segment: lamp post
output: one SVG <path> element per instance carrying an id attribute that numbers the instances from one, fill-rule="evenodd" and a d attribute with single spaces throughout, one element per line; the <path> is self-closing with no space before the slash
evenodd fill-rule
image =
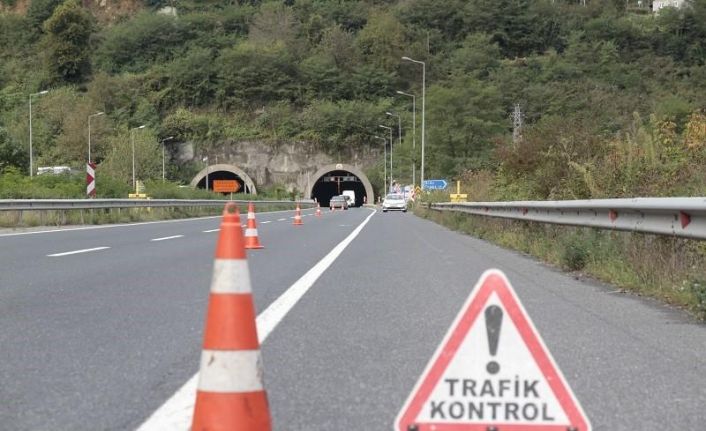
<path id="1" fill-rule="evenodd" d="M 390 147 L 390 179 L 388 191 L 392 186 L 392 176 L 393 178 L 392 169 L 392 142 L 393 144 L 392 135 L 392 127 L 390 127 L 383 125 L 379 125 L 380 128 L 388 129 L 390 138 L 389 137 Z"/>
<path id="2" fill-rule="evenodd" d="M 408 61 L 422 65 L 423 76 L 422 77 L 422 134 L 421 157 L 421 162 L 420 183 L 422 190 L 424 187 L 425 147 L 425 72 L 426 66 L 425 62 L 416 60 L 410 58 L 405 56 L 401 60 Z"/>
<path id="3" fill-rule="evenodd" d="M 401 115 L 390 112 L 386 112 L 386 115 L 393 117 L 397 117 L 398 121 L 398 143 L 401 147 Z M 391 166 L 392 164 L 392 150 L 391 152 Z M 391 172 L 392 170 L 392 165 L 391 167 Z"/>
<path id="4" fill-rule="evenodd" d="M 91 118 L 97 116 L 104 115 L 104 112 L 101 111 L 94 114 L 89 115 L 88 118 L 88 162 L 90 165 L 91 161 Z"/>
<path id="5" fill-rule="evenodd" d="M 162 148 L 162 181 L 165 182 L 165 143 L 166 141 L 174 139 L 172 135 L 161 140 Z"/>
<path id="6" fill-rule="evenodd" d="M 415 185 L 416 183 L 416 95 L 400 91 L 399 90 L 395 93 L 402 95 L 407 96 L 412 98 L 413 102 L 413 144 L 412 173 L 412 184 Z"/>
<path id="7" fill-rule="evenodd" d="M 207 156 L 202 159 L 207 165 L 206 168 L 206 181 L 205 186 L 206 190 L 209 190 L 209 176 L 210 166 L 208 160 L 209 160 L 208 156 Z"/>
<path id="8" fill-rule="evenodd" d="M 387 181 L 387 140 L 386 138 L 375 135 L 374 137 L 378 139 L 382 139 L 383 140 L 384 152 L 384 161 L 383 165 L 384 167 L 384 171 L 383 188 L 386 187 Z"/>
<path id="9" fill-rule="evenodd" d="M 133 128 L 130 132 L 131 132 L 132 160 L 132 186 L 136 193 L 137 193 L 136 188 L 135 190 L 136 185 L 135 168 L 135 153 L 134 132 L 136 130 L 145 128 L 145 125 L 141 125 L 141 126 Z"/>
<path id="10" fill-rule="evenodd" d="M 48 90 L 44 90 L 36 93 L 31 93 L 29 96 L 29 151 L 30 161 L 29 165 L 30 177 L 33 177 L 33 146 L 32 123 L 32 96 L 38 96 L 43 95 L 48 93 Z"/>

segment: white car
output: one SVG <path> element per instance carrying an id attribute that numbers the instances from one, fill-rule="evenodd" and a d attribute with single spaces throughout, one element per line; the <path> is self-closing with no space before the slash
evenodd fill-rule
<path id="1" fill-rule="evenodd" d="M 382 211 L 387 212 L 388 210 L 393 211 L 393 210 L 405 212 L 407 211 L 407 202 L 402 194 L 391 193 L 387 195 L 383 201 L 382 206 Z"/>

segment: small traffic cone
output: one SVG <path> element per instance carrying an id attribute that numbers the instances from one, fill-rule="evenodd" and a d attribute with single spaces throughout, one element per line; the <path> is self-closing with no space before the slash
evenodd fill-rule
<path id="1" fill-rule="evenodd" d="M 317 217 L 321 217 L 322 215 L 319 203 L 317 201 L 317 205 L 315 215 Z"/>
<path id="2" fill-rule="evenodd" d="M 249 431 L 271 431 L 271 421 L 268 402 L 262 379 L 262 363 L 255 319 L 255 313 L 238 207 L 233 203 L 228 203 L 225 208 L 216 250 L 213 277 L 211 283 L 198 385 L 191 431 L 222 430 Z"/>
<path id="3" fill-rule="evenodd" d="M 301 215 L 301 211 L 299 203 L 297 203 L 294 221 L 293 224 L 293 225 L 298 226 L 303 225 L 303 223 Z"/>
<path id="4" fill-rule="evenodd" d="M 264 248 L 259 241 L 256 222 L 255 213 L 254 203 L 250 201 L 248 206 L 247 227 L 244 235 L 245 239 L 245 249 L 260 249 Z"/>

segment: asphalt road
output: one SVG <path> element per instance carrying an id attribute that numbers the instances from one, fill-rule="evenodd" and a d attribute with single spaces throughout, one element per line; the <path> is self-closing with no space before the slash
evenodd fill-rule
<path id="1" fill-rule="evenodd" d="M 266 384 L 276 430 L 392 429 L 393 420 L 480 274 L 490 266 L 504 270 L 596 430 L 701 430 L 706 422 L 706 327 L 689 319 L 681 312 L 654 302 L 619 293 L 610 286 L 575 279 L 523 256 L 457 233 L 405 213 L 377 213 L 271 334 L 262 346 Z M 132 430 L 138 426 L 197 371 L 203 322 L 217 231 L 218 218 L 0 237 L 0 430 Z M 262 311 L 370 215 L 370 209 L 354 209 L 317 218 L 307 215 L 301 228 L 291 226 L 291 212 L 258 215 L 260 237 L 266 249 L 248 253 L 257 310 Z M 47 255 L 100 247 L 111 248 L 53 257 Z"/>

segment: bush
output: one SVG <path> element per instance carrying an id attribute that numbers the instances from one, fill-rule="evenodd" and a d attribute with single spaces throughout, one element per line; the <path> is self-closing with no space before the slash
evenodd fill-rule
<path id="1" fill-rule="evenodd" d="M 583 269 L 586 265 L 590 256 L 590 242 L 582 235 L 576 234 L 569 237 L 565 243 L 564 248 L 562 252 L 561 259 L 562 264 L 569 270 L 576 271 Z"/>

